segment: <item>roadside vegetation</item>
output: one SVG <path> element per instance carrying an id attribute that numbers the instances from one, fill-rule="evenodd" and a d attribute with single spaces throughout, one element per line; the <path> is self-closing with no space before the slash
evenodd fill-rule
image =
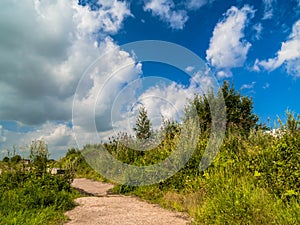
<path id="1" fill-rule="evenodd" d="M 2 174 L 0 176 L 0 224 L 6 225 L 15 224 L 37 225 L 52 224 L 60 224 L 67 219 L 62 212 L 72 209 L 75 205 L 73 199 L 80 195 L 71 188 L 70 183 L 72 180 L 72 174 L 67 171 L 65 174 L 59 175 L 53 175 L 48 171 L 54 164 L 53 160 L 49 161 L 47 145 L 42 141 L 33 141 L 30 147 L 30 165 L 18 155 L 14 155 L 10 157 L 5 157 L 1 163 Z"/>
<path id="2" fill-rule="evenodd" d="M 287 111 L 285 120 L 278 119 L 278 128 L 272 133 L 267 125 L 258 123 L 259 119 L 253 112 L 253 103 L 251 98 L 243 96 L 225 81 L 217 96 L 212 95 L 202 96 L 196 95 L 187 105 L 184 121 L 188 121 L 190 107 L 196 108 L 200 126 L 199 136 L 194 153 L 188 162 L 181 170 L 171 177 L 156 184 L 145 186 L 138 186 L 116 185 L 112 192 L 136 196 L 167 208 L 188 213 L 194 219 L 193 224 L 300 224 L 300 116 Z M 160 130 L 153 130 L 145 108 L 141 108 L 134 130 L 136 133 L 135 137 L 122 133 L 116 137 L 112 137 L 109 142 L 95 145 L 87 145 L 82 149 L 69 149 L 65 157 L 58 162 L 48 162 L 45 143 L 33 142 L 30 157 L 33 169 L 24 172 L 25 165 L 20 164 L 20 157 L 5 157 L 1 165 L 5 170 L 0 177 L 0 215 L 1 219 L 0 224 L 58 224 L 65 219 L 62 212 L 73 207 L 73 199 L 77 195 L 70 187 L 70 183 L 74 177 L 84 177 L 102 181 L 108 181 L 96 172 L 86 161 L 84 156 L 104 148 L 115 158 L 125 163 L 140 166 L 153 165 L 166 159 L 174 150 L 179 141 L 183 138 L 182 125 L 176 121 L 165 120 Z M 209 167 L 203 171 L 199 171 L 199 165 L 209 140 L 212 122 L 208 98 L 218 99 L 222 93 L 224 97 L 226 108 L 226 133 L 219 152 Z M 155 135 L 162 135 L 162 141 L 158 146 L 148 151 L 138 151 L 128 148 L 122 143 L 128 143 L 137 146 Z M 46 172 L 46 168 L 50 165 L 67 169 L 66 175 L 60 176 L 53 176 Z M 107 170 L 113 170 L 112 165 L 107 165 Z"/>
<path id="3" fill-rule="evenodd" d="M 226 130 L 226 136 L 217 156 L 209 167 L 203 171 L 199 171 L 199 164 L 209 140 L 211 125 L 211 116 L 207 96 L 196 96 L 188 103 L 197 109 L 201 130 L 196 150 L 187 164 L 173 176 L 154 185 L 137 187 L 122 185 L 116 185 L 113 191 L 117 193 L 133 195 L 175 210 L 186 212 L 194 219 L 194 224 L 300 224 L 300 117 L 295 115 L 291 112 L 287 111 L 286 121 L 278 120 L 278 127 L 275 133 L 270 132 L 268 127 L 263 124 L 258 124 L 258 118 L 253 112 L 253 99 L 243 96 L 225 81 L 220 92 L 224 95 L 227 115 Z M 181 136 L 182 125 L 174 121 L 166 120 L 160 131 L 153 131 L 146 109 L 142 108 L 135 127 L 136 137 L 131 137 L 125 133 L 111 139 L 109 143 L 94 145 L 86 145 L 82 151 L 73 152 L 72 157 L 80 155 L 85 152 L 92 152 L 104 148 L 113 156 L 123 162 L 130 164 L 143 166 L 157 163 L 167 158 L 174 149 L 180 138 L 186 138 Z M 138 143 L 149 138 L 151 133 L 163 133 L 163 140 L 157 147 L 149 151 L 135 151 L 121 143 Z M 83 177 L 85 172 L 90 176 L 90 170 L 84 171 L 81 167 L 79 175 Z M 107 165 L 108 171 L 111 165 Z"/>

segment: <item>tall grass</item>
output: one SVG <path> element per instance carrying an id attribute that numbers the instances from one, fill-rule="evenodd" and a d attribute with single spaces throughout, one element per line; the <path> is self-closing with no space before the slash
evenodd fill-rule
<path id="1" fill-rule="evenodd" d="M 281 126 L 282 135 L 276 137 L 261 130 L 253 130 L 247 135 L 242 134 L 237 130 L 228 131 L 225 139 L 218 155 L 208 169 L 202 172 L 197 169 L 208 140 L 208 134 L 202 134 L 194 154 L 185 167 L 173 176 L 157 184 L 149 186 L 132 187 L 124 185 L 114 187 L 114 192 L 134 195 L 159 204 L 165 207 L 189 213 L 194 219 L 194 224 L 300 224 L 300 127 L 290 124 Z M 156 161 L 162 160 L 173 150 L 170 144 L 163 144 L 156 149 L 130 159 L 133 164 L 140 165 L 152 154 L 156 154 Z M 115 145 L 110 145 L 116 155 L 123 161 L 128 161 L 127 155 Z M 164 143 L 172 143 L 173 139 L 166 139 Z M 300 119 L 296 120 L 292 117 L 295 124 L 300 124 Z"/>

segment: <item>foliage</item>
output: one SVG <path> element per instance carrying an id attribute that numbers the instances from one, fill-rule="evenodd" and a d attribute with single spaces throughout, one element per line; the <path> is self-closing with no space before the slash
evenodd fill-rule
<path id="1" fill-rule="evenodd" d="M 259 127 L 252 127 L 246 136 L 245 129 L 228 129 L 219 153 L 208 169 L 203 172 L 199 172 L 199 164 L 209 140 L 209 131 L 201 131 L 197 146 L 192 157 L 184 167 L 173 176 L 154 185 L 136 187 L 124 185 L 116 185 L 113 192 L 137 196 L 151 202 L 158 203 L 164 207 L 187 212 L 193 217 L 195 224 L 300 224 L 299 180 L 300 162 L 300 135 L 299 126 L 300 118 L 287 114 L 287 122 L 283 124 L 278 132 L 283 135 L 275 136 Z M 166 120 L 161 130 L 164 135 L 160 144 L 153 149 L 142 154 L 121 144 L 125 142 L 134 145 L 135 139 L 125 134 L 121 134 L 103 145 L 85 146 L 85 150 L 104 147 L 116 158 L 131 165 L 149 165 L 160 162 L 168 157 L 174 150 L 181 137 L 181 125 Z"/>
<path id="2" fill-rule="evenodd" d="M 204 132 L 210 129 L 212 120 L 210 103 L 213 103 L 213 101 L 221 98 L 222 97 L 224 98 L 226 111 L 226 124 L 227 129 L 238 129 L 240 133 L 249 134 L 250 130 L 258 126 L 258 117 L 253 112 L 253 103 L 252 99 L 246 96 L 242 96 L 239 92 L 235 90 L 233 85 L 230 86 L 229 82 L 225 81 L 216 97 L 213 92 L 208 92 L 207 94 L 201 95 L 196 94 L 191 102 L 192 106 L 197 110 L 200 123 L 200 126 Z"/>
<path id="3" fill-rule="evenodd" d="M 27 172 L 20 170 L 14 170 L 12 171 L 4 171 L 0 177 L 0 215 L 1 219 L 0 224 L 44 224 L 57 223 L 61 223 L 65 218 L 63 212 L 74 207 L 73 199 L 75 198 L 76 194 L 72 189 L 69 183 L 64 176 L 54 176 L 49 173 L 38 174 L 37 171 L 31 171 Z"/>
<path id="4" fill-rule="evenodd" d="M 279 121 L 280 127 L 275 135 L 266 132 L 262 126 L 257 125 L 258 117 L 252 112 L 253 104 L 252 99 L 243 96 L 238 92 L 225 81 L 217 97 L 210 93 L 204 96 L 196 96 L 190 103 L 196 108 L 199 119 L 201 132 L 192 130 L 192 135 L 199 132 L 199 137 L 194 153 L 186 165 L 173 176 L 156 184 L 138 187 L 123 185 L 116 185 L 113 192 L 137 196 L 152 202 L 158 203 L 164 207 L 186 212 L 195 219 L 193 224 L 300 224 L 300 117 L 288 111 L 286 122 Z M 70 188 L 68 176 L 54 176 L 44 173 L 45 160 L 41 163 L 37 159 L 48 159 L 47 145 L 35 141 L 31 147 L 31 159 L 37 169 L 27 173 L 16 170 L 4 173 L 0 178 L 0 216 L 4 224 L 15 224 L 17 220 L 22 224 L 43 224 L 54 217 L 60 222 L 63 218 L 56 212 L 72 208 L 72 192 Z M 141 108 L 135 129 L 137 139 L 123 132 L 106 143 L 91 145 L 87 145 L 81 150 L 69 149 L 65 157 L 58 163 L 60 167 L 66 168 L 73 175 L 107 181 L 93 170 L 84 157 L 84 152 L 105 149 L 115 158 L 125 163 L 138 166 L 152 165 L 163 161 L 172 154 L 181 140 L 188 140 L 189 136 L 184 133 L 183 125 L 174 121 L 164 120 L 161 130 L 153 132 L 146 110 Z M 220 93 L 224 95 L 227 113 L 227 134 L 217 156 L 209 167 L 204 171 L 199 172 L 199 164 L 209 142 L 211 125 L 210 103 L 218 100 Z M 150 150 L 143 152 L 135 150 L 142 139 L 147 139 L 152 135 L 161 135 L 161 143 Z M 187 106 L 184 123 L 194 115 Z M 184 142 L 181 150 L 191 147 Z M 107 165 L 107 170 L 114 170 L 113 165 Z M 34 221 L 34 214 L 38 214 L 37 219 L 43 222 Z M 221 121 L 225 118 L 217 118 Z"/>
<path id="5" fill-rule="evenodd" d="M 197 146 L 192 157 L 184 167 L 173 176 L 154 185 L 135 187 L 121 185 L 114 187 L 114 192 L 134 195 L 152 202 L 158 203 L 165 207 L 188 212 L 194 219 L 194 224 L 300 224 L 300 218 L 300 151 L 300 117 L 295 117 L 293 113 L 288 112 L 286 123 L 281 123 L 277 136 L 266 132 L 264 127 L 257 125 L 258 117 L 252 112 L 253 104 L 250 98 L 242 96 L 225 82 L 222 89 L 225 100 L 227 112 L 227 134 L 220 149 L 219 153 L 208 169 L 203 172 L 199 172 L 199 164 L 209 141 L 210 121 L 210 115 L 208 101 L 212 96 L 196 96 L 192 102 L 196 107 L 200 120 L 201 131 Z M 113 156 L 127 163 L 135 165 L 146 165 L 162 161 L 173 152 L 180 137 L 181 125 L 166 123 L 167 130 L 172 132 L 166 132 L 160 145 L 142 155 L 120 144 L 119 139 L 115 139 L 105 145 L 110 151 Z"/>
<path id="6" fill-rule="evenodd" d="M 204 96 L 195 95 L 195 98 L 189 103 L 196 108 L 199 119 L 201 132 L 194 154 L 183 168 L 171 177 L 156 184 L 138 187 L 123 185 L 116 185 L 112 192 L 137 196 L 152 202 L 158 203 L 164 207 L 187 212 L 193 217 L 195 224 L 300 224 L 300 179 L 299 175 L 300 167 L 300 117 L 295 117 L 293 113 L 287 111 L 287 119 L 285 123 L 279 121 L 281 126 L 276 136 L 266 132 L 264 127 L 257 124 L 258 118 L 253 112 L 253 103 L 251 98 L 243 96 L 238 92 L 225 81 L 217 97 L 210 93 Z M 162 129 L 155 132 L 151 130 L 151 123 L 147 116 L 146 110 L 141 109 L 135 129 L 137 140 L 126 133 L 119 134 L 107 143 L 96 145 L 86 145 L 82 151 L 69 150 L 63 161 L 76 161 L 76 173 L 85 176 L 93 171 L 83 158 L 81 152 L 96 149 L 105 149 L 115 158 L 128 164 L 139 166 L 145 166 L 155 164 L 164 160 L 172 154 L 180 140 L 188 138 L 183 136 L 182 125 L 174 121 L 164 120 Z M 227 114 L 227 134 L 220 149 L 219 153 L 207 170 L 199 172 L 199 164 L 209 141 L 211 125 L 210 103 L 216 104 L 221 93 L 224 97 Z M 153 135 L 161 135 L 161 143 L 154 148 L 145 152 L 137 151 L 133 148 L 139 146 L 139 138 L 149 138 L 148 130 Z M 185 118 L 193 117 L 193 113 L 188 106 L 186 110 Z M 112 165 L 107 165 L 108 170 L 114 169 Z M 225 118 L 217 118 L 219 123 Z M 94 173 L 96 177 L 102 177 Z"/>
<path id="7" fill-rule="evenodd" d="M 12 157 L 11 158 L 10 160 L 12 161 L 10 162 L 15 164 L 20 162 L 22 158 L 21 157 L 20 155 L 16 155 Z"/>
<path id="8" fill-rule="evenodd" d="M 0 179 L 0 215 L 1 219 L 0 224 L 60 224 L 66 219 L 63 212 L 74 207 L 74 199 L 78 194 L 72 190 L 70 183 L 72 180 L 72 174 L 67 170 L 65 174 L 57 175 L 53 175 L 47 171 L 47 166 L 56 162 L 52 160 L 48 161 L 48 152 L 47 145 L 42 141 L 33 141 L 30 147 L 30 158 L 32 163 L 28 165 L 23 164 L 19 155 L 15 155 L 4 162 L 3 169 Z"/>
<path id="9" fill-rule="evenodd" d="M 60 167 L 64 168 L 71 173 L 73 177 L 83 177 L 95 180 L 104 181 L 108 181 L 100 175 L 94 170 L 91 167 L 86 161 L 80 150 L 76 150 L 75 148 L 70 148 L 72 149 L 68 149 L 68 150 L 65 157 L 61 159 L 59 163 Z M 86 144 L 85 149 L 91 147 L 91 145 L 87 145 Z"/>
<path id="10" fill-rule="evenodd" d="M 7 163 L 8 161 L 9 163 L 10 158 L 7 156 L 5 156 L 2 161 Z"/>
<path id="11" fill-rule="evenodd" d="M 138 117 L 136 122 L 136 126 L 137 127 L 133 128 L 136 133 L 136 137 L 139 139 L 145 139 L 143 140 L 150 138 L 151 134 L 152 134 L 151 127 L 151 122 L 149 118 L 148 117 L 146 108 L 144 106 L 140 108 Z"/>
<path id="12" fill-rule="evenodd" d="M 273 193 L 277 195 L 283 199 L 289 199 L 293 197 L 300 197 L 300 130 L 298 125 L 300 121 L 300 118 L 296 119 L 293 113 L 287 111 L 287 120 L 286 124 L 281 127 L 282 136 L 280 138 L 276 138 L 272 141 L 272 145 L 269 145 L 254 158 L 256 165 L 255 170 L 258 175 L 259 181 L 272 191 Z"/>
<path id="13" fill-rule="evenodd" d="M 45 173 L 47 168 L 47 163 L 49 155 L 48 148 L 47 144 L 44 141 L 40 140 L 35 140 L 34 142 L 33 140 L 30 146 L 30 155 L 29 157 L 31 161 L 33 168 L 39 173 Z"/>

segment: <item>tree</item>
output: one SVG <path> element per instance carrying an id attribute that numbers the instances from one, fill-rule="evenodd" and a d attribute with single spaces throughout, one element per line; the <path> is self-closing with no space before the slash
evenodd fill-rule
<path id="1" fill-rule="evenodd" d="M 180 133 L 180 126 L 177 121 L 168 119 L 164 119 L 164 117 L 162 117 L 163 125 L 161 128 L 163 134 L 170 139 L 173 139 L 176 135 Z"/>
<path id="2" fill-rule="evenodd" d="M 253 113 L 253 103 L 252 98 L 246 96 L 242 96 L 239 92 L 234 89 L 234 85 L 230 85 L 228 81 L 224 81 L 223 85 L 221 89 L 224 97 L 226 108 L 227 122 L 227 126 L 228 128 L 233 127 L 235 127 L 246 133 L 249 133 L 251 129 L 257 127 L 258 117 L 257 115 Z"/>
<path id="3" fill-rule="evenodd" d="M 23 158 L 19 155 L 14 155 L 16 156 L 11 157 L 11 162 L 15 164 L 20 162 L 22 159 Z"/>
<path id="4" fill-rule="evenodd" d="M 237 129 L 243 133 L 248 134 L 252 128 L 254 128 L 257 126 L 258 118 L 253 112 L 253 102 L 251 98 L 246 96 L 242 96 L 239 92 L 234 89 L 234 85 L 230 85 L 228 81 L 224 81 L 224 82 L 217 96 L 215 96 L 211 91 L 204 95 L 195 95 L 195 96 L 191 103 L 194 106 L 198 113 L 200 127 L 205 131 L 210 129 L 211 123 L 211 117 L 210 106 L 211 98 L 219 98 L 223 96 L 225 102 L 226 114 L 226 125 L 227 129 Z"/>
<path id="5" fill-rule="evenodd" d="M 37 172 L 42 173 L 46 172 L 47 167 L 47 163 L 49 155 L 48 148 L 47 144 L 42 140 L 35 140 L 34 142 L 33 140 L 30 146 L 30 155 L 29 157 L 33 165 L 37 171 Z"/>
<path id="6" fill-rule="evenodd" d="M 145 107 L 144 106 L 140 108 L 138 117 L 136 123 L 136 127 L 132 129 L 135 131 L 137 139 L 145 139 L 143 140 L 150 138 L 150 137 L 152 133 L 151 127 L 152 125 L 150 120 L 148 117 L 147 111 Z"/>
<path id="7" fill-rule="evenodd" d="M 2 161 L 8 163 L 10 159 L 9 157 L 5 156 Z"/>

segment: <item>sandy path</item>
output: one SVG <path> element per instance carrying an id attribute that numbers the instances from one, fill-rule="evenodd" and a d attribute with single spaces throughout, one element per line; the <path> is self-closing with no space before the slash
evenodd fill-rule
<path id="1" fill-rule="evenodd" d="M 77 206 L 72 210 L 65 213 L 71 220 L 65 224 L 70 225 L 114 225 L 155 225 L 159 224 L 166 225 L 184 225 L 189 224 L 187 216 L 183 214 L 169 211 L 161 208 L 158 205 L 150 204 L 132 197 L 127 196 L 113 195 L 108 194 L 107 191 L 113 187 L 111 184 L 102 183 L 82 178 L 83 179 L 75 179 L 72 185 L 74 187 L 81 190 L 98 197 L 84 197 L 76 199 Z"/>

